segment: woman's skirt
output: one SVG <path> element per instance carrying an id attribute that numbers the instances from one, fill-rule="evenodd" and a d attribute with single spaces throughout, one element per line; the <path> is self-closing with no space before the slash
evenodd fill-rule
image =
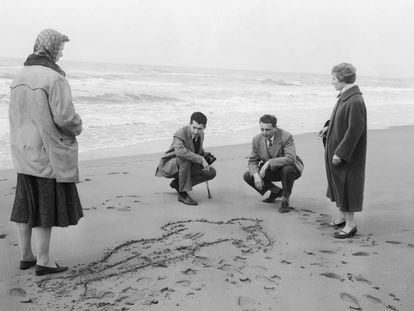
<path id="1" fill-rule="evenodd" d="M 75 183 L 59 183 L 54 179 L 42 178 L 24 174 L 17 174 L 17 182 L 15 198 L 10 220 L 14 222 L 28 224 L 32 227 L 66 227 L 72 225 L 76 225 L 83 216 L 82 208 L 77 189 Z"/>

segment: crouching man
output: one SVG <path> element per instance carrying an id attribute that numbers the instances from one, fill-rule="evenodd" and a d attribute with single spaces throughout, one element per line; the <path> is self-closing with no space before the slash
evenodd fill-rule
<path id="1" fill-rule="evenodd" d="M 206 153 L 203 148 L 204 132 L 207 122 L 207 118 L 202 112 L 195 112 L 191 115 L 190 124 L 181 128 L 174 134 L 171 146 L 161 159 L 156 171 L 156 176 L 170 178 L 174 178 L 169 185 L 178 192 L 178 201 L 188 205 L 197 205 L 198 203 L 189 196 L 188 192 L 192 190 L 192 187 L 205 181 L 213 179 L 216 175 L 216 170 L 209 165 L 216 159 L 210 153 Z"/>
<path id="2" fill-rule="evenodd" d="M 293 138 L 291 134 L 277 127 L 277 120 L 275 116 L 266 114 L 261 117 L 259 121 L 261 133 L 257 135 L 253 138 L 252 147 L 248 162 L 249 171 L 244 174 L 244 180 L 263 196 L 269 190 L 271 195 L 262 202 L 273 203 L 279 197 L 283 198 L 279 212 L 285 213 L 290 211 L 289 200 L 295 180 L 301 176 L 304 166 L 302 161 L 296 154 L 295 146 Z M 281 181 L 282 188 L 275 185 L 272 181 Z"/>

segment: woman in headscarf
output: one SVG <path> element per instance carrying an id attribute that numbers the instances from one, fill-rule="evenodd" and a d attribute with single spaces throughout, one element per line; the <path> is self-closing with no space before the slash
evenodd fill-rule
<path id="1" fill-rule="evenodd" d="M 10 126 L 11 153 L 17 176 L 15 199 L 11 215 L 11 221 L 16 222 L 21 250 L 20 270 L 35 266 L 36 275 L 64 272 L 68 267 L 57 265 L 49 256 L 49 250 L 52 227 L 65 227 L 77 224 L 83 213 L 75 182 L 78 177 L 78 144 L 76 138 L 82 131 L 82 122 L 73 105 L 70 87 L 65 77 L 65 72 L 55 63 L 61 58 L 65 42 L 69 41 L 68 37 L 52 29 L 47 29 L 40 32 L 35 42 L 34 51 L 26 60 L 23 68 L 15 77 L 11 86 L 10 106 L 9 110 Z M 37 236 L 37 251 L 35 256 L 31 246 L 32 227 Z"/>
<path id="2" fill-rule="evenodd" d="M 362 211 L 363 202 L 367 138 L 367 117 L 365 104 L 359 87 L 355 84 L 356 76 L 356 69 L 350 64 L 344 62 L 333 67 L 332 72 L 332 84 L 339 93 L 337 103 L 333 110 L 330 120 L 325 124 L 325 128 L 319 133 L 326 137 L 325 144 L 325 162 L 328 184 L 327 197 L 334 201 L 340 212 L 340 216 L 332 220 L 331 225 L 338 228 L 344 226 L 343 230 L 335 233 L 334 238 L 347 238 L 352 236 L 357 232 L 357 228 L 353 213 Z"/>

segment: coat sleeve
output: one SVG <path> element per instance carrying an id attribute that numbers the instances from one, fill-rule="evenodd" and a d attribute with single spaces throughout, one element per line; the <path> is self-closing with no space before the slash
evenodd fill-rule
<path id="1" fill-rule="evenodd" d="M 353 152 L 360 138 L 364 131 L 365 127 L 365 115 L 363 102 L 359 101 L 355 101 L 350 106 L 350 111 L 348 117 L 348 123 L 347 128 L 345 134 L 343 138 L 335 150 L 335 154 L 342 159 L 349 162 L 351 160 Z"/>
<path id="2" fill-rule="evenodd" d="M 258 172 L 260 170 L 259 169 L 258 165 L 260 161 L 259 148 L 258 144 L 255 138 L 253 138 L 252 142 L 252 146 L 250 154 L 248 161 L 248 166 L 250 174 L 252 175 Z"/>
<path id="3" fill-rule="evenodd" d="M 181 137 L 174 136 L 173 141 L 173 147 L 177 158 L 180 158 L 191 162 L 200 164 L 201 166 L 203 163 L 203 157 L 193 152 L 187 148 L 184 142 Z"/>
<path id="4" fill-rule="evenodd" d="M 292 136 L 289 136 L 283 144 L 282 148 L 282 156 L 270 159 L 269 161 L 270 165 L 270 168 L 273 169 L 287 165 L 294 165 L 296 161 L 296 153 L 294 141 Z"/>
<path id="5" fill-rule="evenodd" d="M 49 103 L 54 122 L 66 135 L 71 136 L 75 136 L 79 135 L 82 131 L 82 121 L 79 115 L 75 111 L 74 106 L 72 100 L 71 90 L 69 85 L 66 79 L 62 77 L 56 80 L 49 92 Z"/>

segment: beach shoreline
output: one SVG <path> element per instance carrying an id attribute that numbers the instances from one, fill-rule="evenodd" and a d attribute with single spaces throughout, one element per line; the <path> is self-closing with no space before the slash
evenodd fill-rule
<path id="1" fill-rule="evenodd" d="M 410 294 L 414 281 L 410 273 L 414 268 L 413 182 L 410 161 L 414 155 L 414 147 L 409 143 L 414 133 L 414 125 L 369 131 L 364 211 L 357 214 L 358 234 L 352 239 L 341 241 L 332 239 L 334 230 L 326 226 L 327 218 L 338 211 L 325 196 L 326 184 L 322 144 L 316 133 L 295 135 L 296 150 L 306 164 L 304 174 L 295 184 L 291 200 L 293 211 L 283 216 L 276 211 L 281 203 L 263 204 L 259 195 L 244 183 L 241 176 L 247 168 L 250 143 L 205 148 L 216 156 L 217 177 L 209 183 L 213 198 L 208 200 L 205 185 L 199 184 L 191 194 L 200 204 L 194 208 L 179 203 L 173 190 L 169 188 L 167 179 L 153 176 L 162 152 L 121 156 L 80 161 L 80 181 L 78 187 L 85 214 L 79 225 L 65 229 L 55 228 L 52 240 L 52 256 L 60 263 L 70 265 L 69 273 L 49 277 L 36 277 L 32 270 L 18 271 L 19 250 L 15 228 L 8 220 L 14 196 L 15 174 L 13 170 L 1 170 L 0 185 L 1 206 L 0 213 L 0 271 L 0 310 L 66 310 L 71 307 L 81 310 L 246 310 L 345 310 L 360 308 L 364 310 L 410 310 L 414 308 L 414 297 Z"/>

